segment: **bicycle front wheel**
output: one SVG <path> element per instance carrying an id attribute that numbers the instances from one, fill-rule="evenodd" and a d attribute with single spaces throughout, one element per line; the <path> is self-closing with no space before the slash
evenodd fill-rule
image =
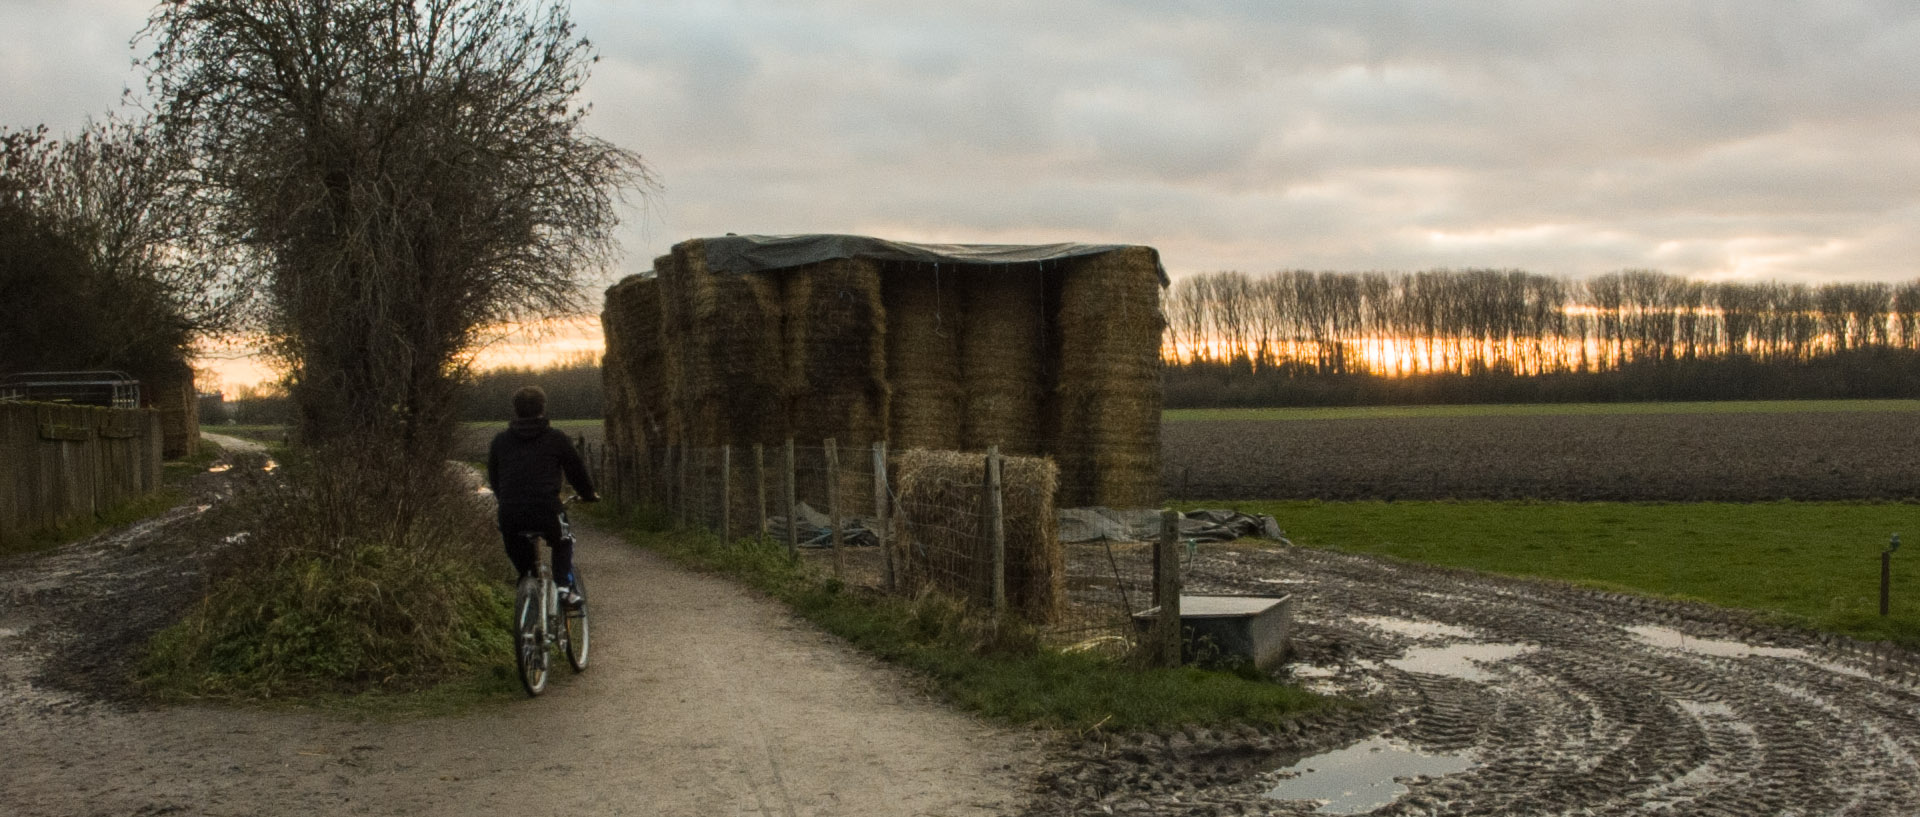
<path id="1" fill-rule="evenodd" d="M 583 601 L 576 606 L 571 606 L 564 610 L 563 625 L 565 629 L 566 654 L 573 669 L 577 672 L 584 671 L 588 663 L 590 643 L 590 633 L 587 602 Z M 584 584 L 576 566 L 574 576 L 574 590 L 581 598 L 585 599 Z"/>
<path id="2" fill-rule="evenodd" d="M 522 578 L 517 589 L 513 620 L 515 656 L 519 679 L 529 696 L 537 696 L 544 690 L 548 679 L 546 625 L 541 614 L 542 596 L 539 580 L 532 577 Z"/>

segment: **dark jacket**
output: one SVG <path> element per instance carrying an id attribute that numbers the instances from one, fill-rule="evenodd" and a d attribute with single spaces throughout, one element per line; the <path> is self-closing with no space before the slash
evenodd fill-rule
<path id="1" fill-rule="evenodd" d="M 551 427 L 547 418 L 516 418 L 491 442 L 487 465 L 488 484 L 501 505 L 528 505 L 542 507 L 558 512 L 563 506 L 559 497 L 562 475 L 585 500 L 596 500 L 594 486 L 581 458 L 565 434 Z"/>

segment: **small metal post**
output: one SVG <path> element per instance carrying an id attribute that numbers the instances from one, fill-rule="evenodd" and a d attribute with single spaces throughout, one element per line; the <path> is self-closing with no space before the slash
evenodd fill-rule
<path id="1" fill-rule="evenodd" d="M 839 484 L 839 459 L 836 440 L 828 437 L 825 441 L 827 495 L 832 555 L 833 576 L 837 579 L 842 576 L 842 523 Z"/>
<path id="2" fill-rule="evenodd" d="M 1004 496 L 1002 482 L 1002 459 L 997 446 L 989 446 L 986 458 L 986 488 L 988 496 L 988 532 L 991 549 L 991 601 L 996 614 L 1004 613 L 1007 605 L 1006 588 L 1006 543 L 1004 517 Z"/>
<path id="3" fill-rule="evenodd" d="M 790 559 L 797 560 L 797 488 L 796 484 L 797 474 L 795 444 L 793 438 L 789 437 L 785 444 L 786 493 L 785 498 L 787 538 L 787 546 Z"/>
<path id="4" fill-rule="evenodd" d="M 1881 554 L 1881 565 L 1879 611 L 1880 617 L 1888 617 L 1890 613 L 1891 556 L 1900 546 L 1899 533 L 1894 533 L 1891 537 L 1889 544 Z"/>

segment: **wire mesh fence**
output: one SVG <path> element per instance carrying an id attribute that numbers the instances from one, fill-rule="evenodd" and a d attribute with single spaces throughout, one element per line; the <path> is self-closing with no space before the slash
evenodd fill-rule
<path id="1" fill-rule="evenodd" d="M 1116 535 L 1062 542 L 1056 498 L 1085 493 L 1047 457 L 1004 456 L 999 452 L 889 451 L 884 444 L 790 441 L 776 445 L 717 446 L 622 446 L 610 443 L 587 453 L 608 498 L 623 505 L 647 505 L 665 513 L 678 526 L 710 531 L 728 542 L 756 538 L 784 548 L 847 585 L 904 596 L 940 592 L 980 609 L 1014 613 L 1034 624 L 1050 644 L 1123 650 L 1135 642 L 1134 616 L 1155 604 L 1154 535 Z M 1097 510 L 1158 519 L 1157 509 Z"/>

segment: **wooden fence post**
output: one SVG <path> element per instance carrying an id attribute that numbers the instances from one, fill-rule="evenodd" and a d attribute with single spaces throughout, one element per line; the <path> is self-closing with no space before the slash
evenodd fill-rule
<path id="1" fill-rule="evenodd" d="M 830 523 L 830 540 L 832 552 L 833 575 L 837 580 L 842 574 L 842 530 L 839 482 L 840 473 L 837 442 L 833 437 L 825 440 L 826 456 L 826 472 L 828 512 Z"/>
<path id="2" fill-rule="evenodd" d="M 764 540 L 768 535 L 767 492 L 766 466 L 763 443 L 754 443 L 753 448 L 755 463 L 757 506 L 758 510 L 758 536 Z"/>
<path id="3" fill-rule="evenodd" d="M 890 514 L 889 491 L 886 460 L 887 445 L 884 440 L 873 443 L 873 460 L 875 515 L 875 535 L 883 555 L 885 574 L 885 588 L 890 592 L 897 590 L 893 554 L 889 546 Z"/>
<path id="4" fill-rule="evenodd" d="M 688 492 L 690 487 L 688 465 L 690 449 L 683 443 L 679 448 L 677 491 L 677 526 L 682 528 L 687 527 L 689 499 Z"/>
<path id="5" fill-rule="evenodd" d="M 794 438 L 788 437 L 785 444 L 785 468 L 786 472 L 785 493 L 785 501 L 787 525 L 787 544 L 790 560 L 798 560 L 797 545 L 798 540 L 797 527 L 797 468 Z"/>
<path id="6" fill-rule="evenodd" d="M 1004 614 L 1007 606 L 1006 589 L 1006 547 L 1003 492 L 1002 483 L 1002 459 L 997 446 L 989 446 L 986 458 L 986 484 L 988 515 L 988 533 L 991 550 L 991 600 L 995 614 Z"/>
<path id="7" fill-rule="evenodd" d="M 1183 632 L 1180 616 L 1179 533 L 1180 515 L 1175 509 L 1162 510 L 1162 530 L 1154 549 L 1154 600 L 1158 608 L 1153 630 L 1154 643 L 1149 655 L 1156 665 L 1167 667 L 1178 667 L 1181 663 Z"/>
<path id="8" fill-rule="evenodd" d="M 722 445 L 722 458 L 720 488 L 720 503 L 721 507 L 720 522 L 721 537 L 724 543 L 731 543 L 731 497 L 732 481 L 731 444 Z"/>

